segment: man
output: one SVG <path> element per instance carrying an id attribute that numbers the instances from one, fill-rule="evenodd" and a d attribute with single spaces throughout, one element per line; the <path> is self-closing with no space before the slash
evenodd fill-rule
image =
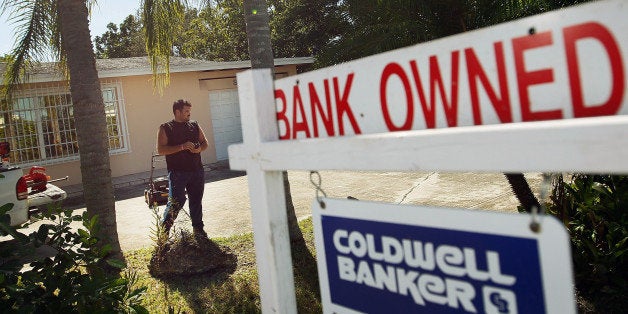
<path id="1" fill-rule="evenodd" d="M 162 224 L 167 235 L 186 200 L 186 191 L 189 198 L 190 215 L 195 236 L 207 237 L 202 218 L 202 200 L 204 189 L 204 172 L 200 154 L 208 145 L 203 131 L 196 121 L 190 120 L 192 104 L 186 100 L 180 99 L 173 103 L 174 119 L 161 125 L 158 132 L 157 149 L 158 154 L 166 156 L 169 182 L 169 199 L 163 215 Z"/>

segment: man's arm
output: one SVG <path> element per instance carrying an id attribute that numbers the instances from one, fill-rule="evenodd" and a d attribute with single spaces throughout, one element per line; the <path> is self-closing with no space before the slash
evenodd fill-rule
<path id="1" fill-rule="evenodd" d="M 160 155 L 168 155 L 176 153 L 187 149 L 189 150 L 194 148 L 194 144 L 189 141 L 185 143 L 180 145 L 170 146 L 168 144 L 168 138 L 164 129 L 160 125 L 157 137 L 157 153 Z"/>
<path id="2" fill-rule="evenodd" d="M 209 147 L 204 133 L 202 129 L 199 124 L 199 137 L 198 141 L 200 144 L 201 145 L 197 148 L 193 148 L 189 150 L 193 153 L 200 153 Z"/>

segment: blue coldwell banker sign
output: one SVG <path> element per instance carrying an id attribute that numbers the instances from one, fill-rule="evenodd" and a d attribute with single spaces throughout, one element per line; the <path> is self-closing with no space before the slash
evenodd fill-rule
<path id="1" fill-rule="evenodd" d="M 324 199 L 325 209 L 321 209 L 318 202 L 314 202 L 313 210 L 319 272 L 324 309 L 328 313 L 575 313 L 569 246 L 564 227 L 551 217 L 541 217 L 541 232 L 533 232 L 529 227 L 532 218 L 528 215 L 386 204 L 346 200 Z"/>

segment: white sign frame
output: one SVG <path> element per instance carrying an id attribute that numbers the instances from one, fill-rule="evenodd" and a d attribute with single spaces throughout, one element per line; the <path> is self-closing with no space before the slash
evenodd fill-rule
<path id="1" fill-rule="evenodd" d="M 324 313 L 361 313 L 331 302 L 326 259 L 327 261 L 321 221 L 326 217 L 336 217 L 413 226 L 469 232 L 469 233 L 502 236 L 533 240 L 537 242 L 546 313 L 576 313 L 571 262 L 570 241 L 563 224 L 552 216 L 539 216 L 541 228 L 539 234 L 530 230 L 531 214 L 522 214 L 446 208 L 427 206 L 402 205 L 374 202 L 323 198 L 312 203 L 318 269 Z M 325 203 L 325 209 L 321 208 L 320 201 Z M 514 313 L 517 309 L 511 309 L 510 313 Z M 484 309 L 475 309 L 482 313 Z"/>
<path id="2" fill-rule="evenodd" d="M 342 137 L 301 139 L 279 142 L 281 126 L 277 122 L 276 86 L 293 86 L 300 81 L 307 83 L 311 75 L 326 77 L 358 66 L 369 67 L 372 63 L 400 57 L 404 52 L 413 54 L 434 43 L 428 43 L 350 62 L 326 69 L 273 81 L 270 70 L 250 70 L 237 74 L 244 144 L 229 146 L 229 160 L 231 169 L 247 171 L 251 204 L 262 310 L 266 312 L 296 313 L 296 305 L 282 172 L 288 170 L 385 170 L 408 171 L 432 170 L 436 171 L 553 172 L 628 173 L 628 124 L 626 87 L 616 116 L 547 121 L 474 126 L 463 124 L 455 128 L 449 128 L 362 135 L 346 134 Z M 495 34 L 511 31 L 515 26 L 527 30 L 539 25 L 551 28 L 553 19 L 573 22 L 572 16 L 588 18 L 603 23 L 606 15 L 613 17 L 612 22 L 623 21 L 627 8 L 622 0 L 612 0 L 586 4 L 436 41 L 440 44 Z M 620 41 L 622 56 L 627 54 L 628 35 L 623 27 Z M 372 87 L 355 85 L 355 89 Z M 622 70 L 625 78 L 625 62 Z"/>
<path id="3" fill-rule="evenodd" d="M 615 0 L 589 3 L 505 23 L 371 56 L 334 66 L 280 79 L 275 82 L 275 95 L 280 139 L 302 139 L 388 133 L 386 132 L 432 129 L 566 119 L 612 115 L 628 115 L 628 103 L 626 95 L 628 64 L 628 22 L 625 2 Z"/>

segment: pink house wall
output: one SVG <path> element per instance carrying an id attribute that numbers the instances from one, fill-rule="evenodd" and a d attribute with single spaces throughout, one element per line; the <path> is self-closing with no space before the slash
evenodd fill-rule
<path id="1" fill-rule="evenodd" d="M 150 170 L 150 156 L 155 151 L 157 130 L 160 124 L 172 119 L 172 102 L 183 97 L 192 103 L 192 119 L 197 120 L 204 131 L 210 147 L 202 153 L 202 159 L 204 164 L 216 162 L 216 156 L 210 110 L 209 91 L 216 90 L 237 88 L 232 82 L 237 72 L 245 70 L 223 70 L 219 71 L 171 73 L 170 78 L 170 84 L 161 94 L 153 90 L 152 79 L 151 75 L 129 76 L 109 79 L 121 82 L 129 143 L 129 152 L 113 155 L 110 158 L 113 181 L 130 174 L 144 173 Z M 78 160 L 64 163 L 46 166 L 47 173 L 55 178 L 68 175 L 70 180 L 58 182 L 59 186 L 80 185 L 81 181 L 80 164 Z M 283 76 L 297 74 L 295 65 L 278 66 L 275 71 Z M 157 167 L 166 167 L 163 163 Z"/>

